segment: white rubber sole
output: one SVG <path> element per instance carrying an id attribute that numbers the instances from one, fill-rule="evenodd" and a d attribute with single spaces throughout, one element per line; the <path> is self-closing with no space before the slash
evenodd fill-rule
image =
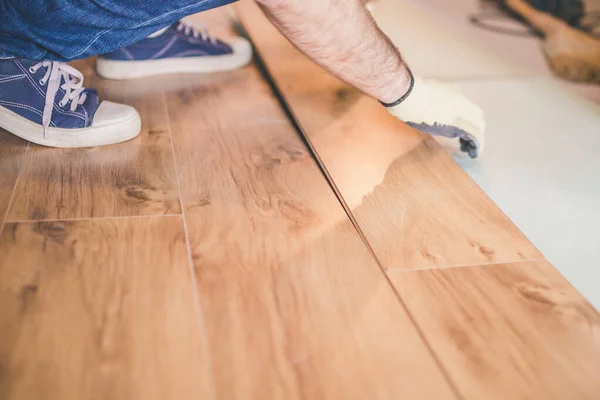
<path id="1" fill-rule="evenodd" d="M 108 60 L 99 57 L 96 62 L 96 68 L 98 75 L 106 79 L 117 80 L 133 79 L 151 76 L 180 73 L 208 73 L 234 70 L 242 67 L 248 64 L 252 58 L 252 52 L 250 46 L 248 51 L 235 52 L 231 54 L 212 56 L 161 59 L 155 60 L 133 61 Z"/>
<path id="2" fill-rule="evenodd" d="M 138 136 L 141 130 L 141 120 L 137 113 L 128 118 L 113 124 L 77 129 L 66 129 L 49 127 L 47 138 L 44 137 L 43 127 L 1 106 L 0 107 L 0 127 L 17 136 L 23 139 L 36 144 L 49 147 L 62 148 L 78 148 L 102 146 L 124 142 Z"/>

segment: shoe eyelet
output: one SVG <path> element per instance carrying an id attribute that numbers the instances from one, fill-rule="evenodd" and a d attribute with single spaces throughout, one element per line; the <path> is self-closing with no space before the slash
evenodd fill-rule
<path id="1" fill-rule="evenodd" d="M 40 85 L 44 86 L 46 83 L 44 80 L 40 79 L 39 82 Z"/>
<path id="2" fill-rule="evenodd" d="M 32 67 L 30 67 L 29 70 L 30 73 L 32 74 L 36 73 L 36 70 Z"/>

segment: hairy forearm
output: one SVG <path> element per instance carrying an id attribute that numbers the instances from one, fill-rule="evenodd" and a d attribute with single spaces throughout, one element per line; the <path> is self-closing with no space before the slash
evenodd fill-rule
<path id="1" fill-rule="evenodd" d="M 379 100 L 390 103 L 402 97 L 407 91 L 410 84 L 407 69 L 398 51 L 383 32 L 381 32 L 364 6 L 365 0 L 257 0 L 267 16 L 290 41 L 314 61 L 338 77 Z"/>

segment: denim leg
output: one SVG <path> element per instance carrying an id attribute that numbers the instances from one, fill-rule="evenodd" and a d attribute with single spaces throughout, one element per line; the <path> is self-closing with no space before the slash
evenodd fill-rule
<path id="1" fill-rule="evenodd" d="M 134 43 L 188 15 L 229 4 L 237 0 L 26 0 L 2 0 L 0 4 L 0 58 L 19 57 L 39 60 L 46 59 L 58 61 L 68 61 L 110 52 Z"/>

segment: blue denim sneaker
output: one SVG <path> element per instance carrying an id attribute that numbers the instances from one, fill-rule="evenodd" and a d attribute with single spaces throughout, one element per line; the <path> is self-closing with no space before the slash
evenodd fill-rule
<path id="1" fill-rule="evenodd" d="M 34 143 L 52 147 L 65 147 L 69 148 L 98 146 L 118 143 L 131 139 L 139 134 L 141 125 L 139 115 L 132 107 L 106 101 L 100 102 L 95 90 L 83 88 L 83 75 L 74 68 L 64 63 L 49 61 L 40 62 L 19 58 L 0 59 L 0 127 L 17 136 Z"/>
<path id="2" fill-rule="evenodd" d="M 252 55 L 252 49 L 250 44 L 246 39 L 238 37 L 225 41 L 219 40 L 213 37 L 204 29 L 180 21 L 149 37 L 129 46 L 101 56 L 97 60 L 96 68 L 99 75 L 108 79 L 129 79 L 162 74 L 181 73 L 202 73 L 232 70 L 245 66 L 250 62 Z"/>

